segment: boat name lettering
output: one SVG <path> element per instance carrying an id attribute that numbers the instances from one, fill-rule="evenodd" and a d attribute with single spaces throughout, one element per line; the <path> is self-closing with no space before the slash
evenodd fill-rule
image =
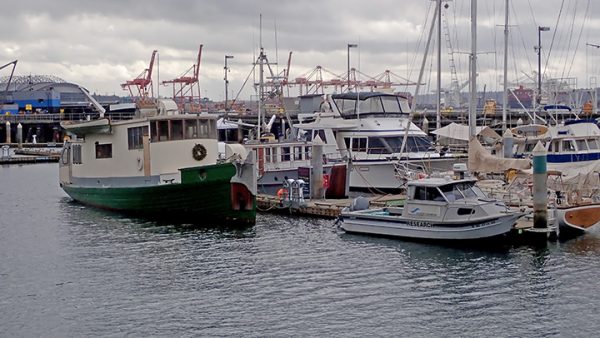
<path id="1" fill-rule="evenodd" d="M 426 221 L 422 221 L 410 220 L 411 221 L 407 221 L 407 223 L 409 226 L 418 227 L 431 227 L 432 225 L 432 223 Z"/>

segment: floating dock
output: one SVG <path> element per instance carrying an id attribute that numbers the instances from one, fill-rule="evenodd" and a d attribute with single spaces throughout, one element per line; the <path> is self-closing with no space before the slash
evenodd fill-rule
<path id="1" fill-rule="evenodd" d="M 355 198 L 337 199 L 307 200 L 297 206 L 293 206 L 287 201 L 282 201 L 276 196 L 261 194 L 257 196 L 257 208 L 259 212 L 272 212 L 292 214 L 306 216 L 330 218 L 335 218 L 339 217 L 343 209 L 350 206 Z M 365 197 L 369 202 L 370 207 L 398 206 L 403 204 L 405 197 L 404 195 L 383 195 L 379 196 Z"/>

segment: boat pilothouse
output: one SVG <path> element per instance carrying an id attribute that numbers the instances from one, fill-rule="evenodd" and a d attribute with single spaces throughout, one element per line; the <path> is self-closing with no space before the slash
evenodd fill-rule
<path id="1" fill-rule="evenodd" d="M 455 155 L 438 151 L 433 146 L 427 134 L 409 120 L 410 107 L 405 96 L 378 92 L 358 93 L 350 92 L 328 96 L 325 105 L 326 112 L 318 113 L 312 123 L 301 123 L 295 126 L 301 129 L 312 130 L 313 134 L 320 133 L 327 135 L 328 128 L 333 131 L 334 140 L 324 139 L 327 144 L 333 144 L 342 155 L 352 159 L 353 167 L 350 177 L 350 187 L 356 189 L 392 189 L 399 188 L 403 183 L 400 172 L 408 165 L 424 171 L 445 171 L 450 169 L 457 160 Z M 401 147 L 406 133 L 406 144 Z"/>
<path id="2" fill-rule="evenodd" d="M 400 158 L 403 137 L 409 121 L 408 116 L 410 109 L 406 98 L 398 95 L 373 92 L 368 93 L 349 93 L 333 95 L 331 97 L 334 108 L 344 120 L 357 120 L 357 128 L 350 130 L 340 130 L 340 138 L 344 143 L 342 149 L 347 149 L 355 160 L 382 158 L 380 157 L 389 157 Z M 425 133 L 411 122 L 405 149 L 406 154 L 422 153 L 433 149 L 431 142 Z"/>
<path id="3" fill-rule="evenodd" d="M 512 130 L 515 135 L 515 157 L 525 157 L 530 155 L 538 141 L 542 141 L 547 151 L 547 162 L 551 169 L 561 170 L 588 165 L 600 159 L 600 129 L 595 122 L 587 120 L 576 120 L 553 126 L 548 127 L 540 125 L 528 125 L 514 128 Z"/>

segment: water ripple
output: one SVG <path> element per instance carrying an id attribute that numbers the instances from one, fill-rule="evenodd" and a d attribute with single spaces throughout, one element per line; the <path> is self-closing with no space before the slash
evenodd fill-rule
<path id="1" fill-rule="evenodd" d="M 55 185 L 56 170 L 50 165 L 3 168 L 5 190 L 0 191 L 4 216 L 0 221 L 0 326 L 6 336 L 258 336 L 518 336 L 537 337 L 560 336 L 593 336 L 600 329 L 594 309 L 600 307 L 599 265 L 600 233 L 596 230 L 588 235 L 567 241 L 549 244 L 547 248 L 511 247 L 494 250 L 455 247 L 343 234 L 335 231 L 332 221 L 259 214 L 256 226 L 245 229 L 192 228 L 185 224 L 153 222 L 87 208 L 71 202 Z M 21 205 L 30 205 L 32 212 L 22 212 Z"/>

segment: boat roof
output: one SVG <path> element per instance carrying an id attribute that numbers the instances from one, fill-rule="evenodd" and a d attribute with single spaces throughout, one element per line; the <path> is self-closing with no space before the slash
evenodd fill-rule
<path id="1" fill-rule="evenodd" d="M 148 117 L 149 122 L 150 121 L 159 120 L 177 120 L 190 119 L 194 119 L 194 120 L 199 118 L 209 120 L 217 120 L 219 116 L 203 113 L 187 113 L 183 114 L 163 115 L 154 116 L 152 117 Z"/>
<path id="2" fill-rule="evenodd" d="M 426 178 L 417 180 L 409 181 L 408 186 L 436 187 L 443 186 L 451 184 L 466 183 L 472 183 L 477 181 L 473 178 L 457 179 L 453 179 L 449 177 L 444 177 Z"/>
<path id="3" fill-rule="evenodd" d="M 404 96 L 394 94 L 379 92 L 359 92 L 361 93 L 353 92 L 346 92 L 348 93 L 336 94 L 332 94 L 332 99 L 341 99 L 356 100 L 358 96 L 359 100 L 365 100 L 370 98 L 377 97 L 385 96 L 403 98 L 401 99 L 406 99 L 406 97 Z"/>
<path id="4" fill-rule="evenodd" d="M 325 118 L 323 119 L 319 119 L 312 122 L 304 123 L 299 123 L 293 124 L 293 127 L 308 130 L 313 130 L 330 129 L 334 130 L 341 129 L 354 129 L 358 128 L 356 120 L 345 120 L 338 118 Z"/>

